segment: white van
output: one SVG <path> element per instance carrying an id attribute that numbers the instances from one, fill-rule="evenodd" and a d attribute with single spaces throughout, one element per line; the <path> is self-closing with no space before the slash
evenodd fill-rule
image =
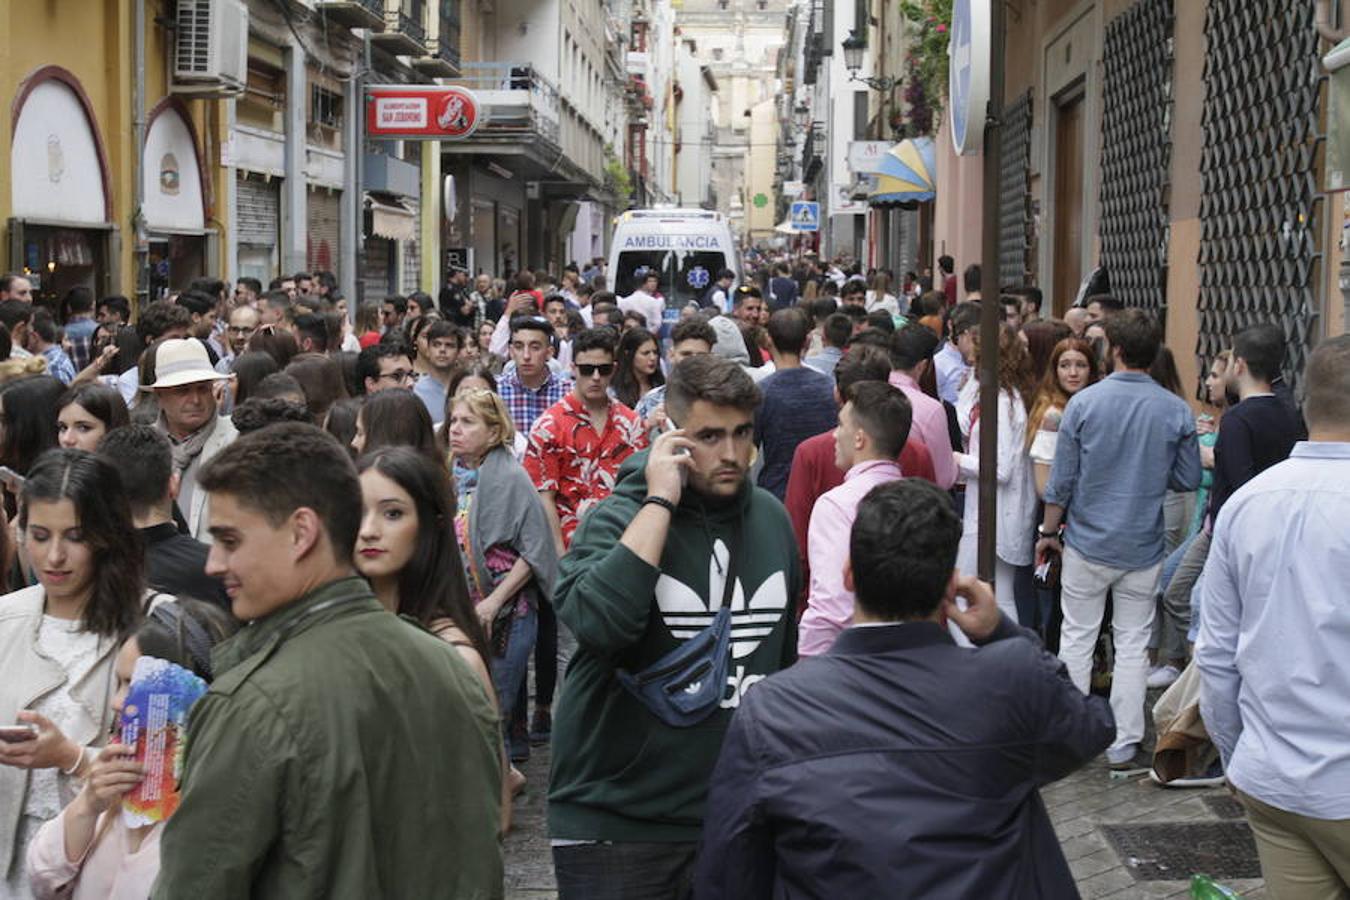
<path id="1" fill-rule="evenodd" d="M 627 211 L 616 218 L 608 269 L 610 285 L 618 297 L 625 297 L 638 289 L 649 270 L 655 270 L 660 277 L 660 290 L 666 300 L 665 323 L 678 321 L 680 309 L 692 302 L 701 304 L 712 289 L 720 271 L 727 268 L 736 274 L 736 282 L 740 281 L 739 254 L 726 219 L 720 212 L 698 209 L 650 209 Z"/>

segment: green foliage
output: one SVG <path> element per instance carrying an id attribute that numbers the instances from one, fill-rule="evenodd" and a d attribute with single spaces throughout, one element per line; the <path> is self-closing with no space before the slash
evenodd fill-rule
<path id="1" fill-rule="evenodd" d="M 899 8 L 909 27 L 909 60 L 911 74 L 905 90 L 905 98 L 909 108 L 907 132 L 928 134 L 940 119 L 947 96 L 949 63 L 948 50 L 952 12 L 952 0 L 900 0 Z"/>
<path id="2" fill-rule="evenodd" d="M 631 202 L 633 190 L 632 179 L 627 169 L 615 153 L 613 145 L 607 144 L 604 149 L 605 156 L 604 169 L 606 187 L 620 200 L 622 205 L 626 206 Z"/>

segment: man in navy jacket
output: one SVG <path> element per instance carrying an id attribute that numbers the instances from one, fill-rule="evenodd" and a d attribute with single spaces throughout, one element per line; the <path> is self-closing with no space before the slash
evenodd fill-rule
<path id="1" fill-rule="evenodd" d="M 712 779 L 698 865 L 698 898 L 840 897 L 1011 898 L 1077 897 L 1077 889 L 1037 790 L 1078 768 L 1109 745 L 1116 729 L 1107 700 L 1078 692 L 1057 659 L 1044 651 L 1034 635 L 1001 616 L 988 585 L 953 572 L 962 526 L 945 494 L 927 482 L 909 478 L 876 487 L 862 500 L 851 536 L 845 582 L 857 594 L 854 621 L 829 651 L 770 677 L 746 694 L 731 724 Z M 952 621 L 977 645 L 974 649 L 956 646 L 945 626 Z"/>

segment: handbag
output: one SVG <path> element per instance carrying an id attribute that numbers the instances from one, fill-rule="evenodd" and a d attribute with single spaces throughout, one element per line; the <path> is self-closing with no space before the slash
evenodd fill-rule
<path id="1" fill-rule="evenodd" d="M 725 695 L 730 661 L 731 600 L 737 577 L 737 551 L 732 547 L 721 606 L 710 625 L 636 674 L 618 668 L 615 673 L 623 687 L 665 724 L 679 728 L 696 726 L 718 709 Z"/>

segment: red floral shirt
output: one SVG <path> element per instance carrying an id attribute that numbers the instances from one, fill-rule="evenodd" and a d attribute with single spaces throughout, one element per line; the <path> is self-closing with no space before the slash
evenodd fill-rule
<path id="1" fill-rule="evenodd" d="M 570 545 L 572 535 L 585 511 L 612 492 L 620 465 L 628 456 L 648 445 L 641 420 L 633 410 L 618 401 L 611 401 L 603 432 L 597 433 L 582 403 L 571 391 L 565 397 L 542 414 L 531 429 L 524 465 L 538 491 L 553 491 L 565 547 Z"/>

